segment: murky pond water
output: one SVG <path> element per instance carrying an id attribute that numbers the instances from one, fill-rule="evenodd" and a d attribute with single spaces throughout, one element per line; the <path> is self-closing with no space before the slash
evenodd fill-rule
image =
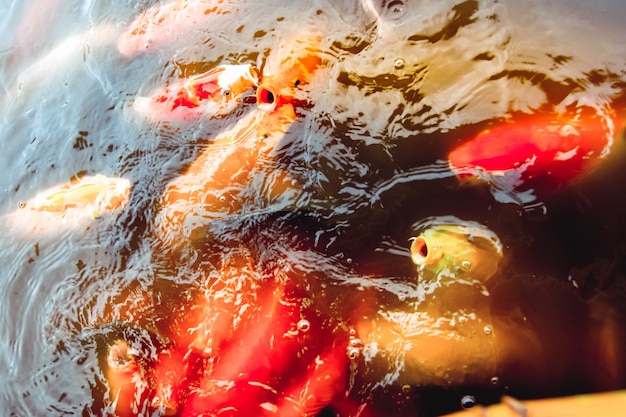
<path id="1" fill-rule="evenodd" d="M 620 0 L 520 1 L 505 0 L 305 1 L 183 0 L 153 1 L 3 0 L 0 72 L 2 129 L 0 319 L 0 409 L 12 416 L 93 415 L 253 415 L 430 416 L 458 410 L 467 399 L 488 405 L 504 395 L 531 398 L 626 388 L 626 241 L 625 148 L 622 126 L 626 108 L 626 7 Z M 172 108 L 162 107 L 166 95 L 221 65 L 254 68 L 247 76 L 262 94 L 246 85 L 236 101 L 227 96 L 237 90 L 205 91 L 214 79 L 195 90 L 228 105 Z"/>

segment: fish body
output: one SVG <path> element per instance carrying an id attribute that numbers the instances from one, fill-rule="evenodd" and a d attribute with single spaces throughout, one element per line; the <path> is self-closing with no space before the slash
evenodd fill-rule
<path id="1" fill-rule="evenodd" d="M 258 84 L 258 76 L 256 70 L 250 65 L 221 65 L 204 73 L 192 76 L 184 80 L 175 82 L 165 88 L 159 90 L 150 97 L 137 97 L 134 104 L 134 108 L 147 119 L 157 121 L 190 121 L 205 117 L 211 118 L 222 117 L 230 113 L 240 101 L 243 95 Z"/>
<path id="2" fill-rule="evenodd" d="M 129 57 L 141 52 L 161 47 L 166 44 L 179 40 L 179 36 L 183 33 L 206 28 L 215 17 L 230 14 L 233 1 L 223 0 L 170 0 L 158 4 L 139 14 L 117 40 L 117 47 L 120 53 Z"/>
<path id="3" fill-rule="evenodd" d="M 531 202 L 538 196 L 522 193 L 533 187 L 544 189 L 548 193 L 562 184 L 588 171 L 595 166 L 609 153 L 613 140 L 613 122 L 593 109 L 580 109 L 575 115 L 538 115 L 498 126 L 484 132 L 453 150 L 448 158 L 451 169 L 462 178 L 476 178 L 491 183 L 495 198 L 502 202 Z"/>
<path id="4" fill-rule="evenodd" d="M 58 231 L 75 229 L 95 218 L 99 218 L 105 214 L 116 212 L 125 206 L 130 197 L 131 184 L 129 180 L 124 178 L 108 177 L 99 174 L 94 176 L 87 176 L 53 187 L 38 194 L 30 200 L 20 203 L 20 207 L 5 216 L 4 220 L 8 227 L 24 236 L 53 234 Z"/>
<path id="5" fill-rule="evenodd" d="M 22 208 L 36 211 L 57 212 L 62 212 L 72 209 L 91 210 L 95 218 L 102 212 L 114 210 L 125 204 L 129 198 L 130 188 L 130 183 L 127 179 L 119 178 L 109 178 L 99 174 L 95 176 L 86 176 L 76 181 L 60 185 L 43 192 L 24 204 Z"/>
<path id="6" fill-rule="evenodd" d="M 329 317 L 322 317 L 303 299 L 295 297 L 279 285 L 265 281 L 262 286 L 253 283 L 240 296 L 254 298 L 257 302 L 248 305 L 232 317 L 220 313 L 225 309 L 237 309 L 241 307 L 234 304 L 226 305 L 220 291 L 206 301 L 199 313 L 178 323 L 190 328 L 180 328 L 168 335 L 169 343 L 162 347 L 149 358 L 140 358 L 125 340 L 115 340 L 109 349 L 108 358 L 103 371 L 110 389 L 110 397 L 119 416 L 135 416 L 156 413 L 189 417 L 227 414 L 232 416 L 271 415 L 290 416 L 315 415 L 347 388 L 348 359 L 346 353 L 348 340 L 346 332 L 334 328 Z M 214 325 L 228 330 L 223 332 L 213 333 Z M 327 340 L 325 344 L 319 345 L 318 340 Z M 206 341 L 210 344 L 206 349 L 202 346 Z M 193 336 L 190 344 L 188 334 Z"/>
<path id="7" fill-rule="evenodd" d="M 185 241 L 194 241 L 204 238 L 208 224 L 214 219 L 239 213 L 247 206 L 253 204 L 264 209 L 277 205 L 288 204 L 297 189 L 297 184 L 284 169 L 276 165 L 272 152 L 287 132 L 290 126 L 296 119 L 296 114 L 292 104 L 286 104 L 273 111 L 269 112 L 257 109 L 243 118 L 231 129 L 219 135 L 206 148 L 187 168 L 181 175 L 169 183 L 161 200 L 161 208 L 155 220 L 158 235 L 167 244 L 177 245 Z M 260 183 L 254 180 L 254 174 L 262 174 L 266 180 Z M 251 190 L 251 185 L 258 185 L 261 189 Z"/>
<path id="8" fill-rule="evenodd" d="M 413 239 L 410 249 L 413 262 L 417 265 L 421 278 L 432 279 L 439 279 L 443 277 L 456 278 L 470 277 L 483 283 L 488 281 L 497 271 L 499 263 L 502 257 L 502 245 L 497 235 L 477 223 L 464 221 L 451 217 L 426 219 L 423 223 L 429 226 Z"/>
<path id="9" fill-rule="evenodd" d="M 138 353 L 131 347 L 127 341 L 119 339 L 111 344 L 108 350 L 106 358 L 106 365 L 104 371 L 104 375 L 109 387 L 109 394 L 111 402 L 115 405 L 115 411 L 117 416 L 122 417 L 130 417 L 138 414 L 142 406 L 142 402 L 146 400 L 147 388 L 147 378 L 144 369 L 139 362 Z"/>

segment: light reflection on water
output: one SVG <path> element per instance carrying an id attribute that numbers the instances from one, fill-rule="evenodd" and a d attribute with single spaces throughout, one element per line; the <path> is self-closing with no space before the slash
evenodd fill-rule
<path id="1" fill-rule="evenodd" d="M 578 340 L 610 334 L 624 337 L 626 325 L 618 320 L 623 302 L 624 197 L 614 179 L 623 175 L 624 146 L 619 130 L 612 152 L 597 171 L 545 203 L 536 213 L 496 202 L 486 186 L 461 187 L 445 162 L 448 151 L 492 124 L 519 112 L 564 111 L 570 106 L 588 106 L 602 114 L 624 116 L 626 54 L 622 24 L 626 9 L 618 0 L 565 2 L 463 1 L 225 2 L 231 13 L 186 19 L 164 40 L 155 38 L 138 52 L 119 50 L 118 40 L 134 17 L 159 1 L 49 1 L 44 8 L 34 0 L 0 5 L 4 36 L 0 44 L 1 122 L 3 137 L 0 211 L 3 225 L 0 318 L 0 406 L 11 415 L 108 415 L 101 347 L 125 331 L 166 341 L 191 337 L 184 333 L 194 325 L 207 355 L 225 352 L 206 335 L 217 331 L 189 320 L 218 321 L 232 308 L 235 337 L 245 337 L 245 320 L 260 321 L 250 307 L 264 298 L 262 282 L 290 283 L 283 297 L 312 324 L 310 355 L 351 336 L 350 331 L 361 330 L 365 353 L 351 364 L 353 398 L 375 402 L 377 411 L 392 407 L 400 414 L 434 414 L 458 408 L 467 390 L 486 402 L 510 388 L 515 395 L 552 395 L 583 390 L 625 388 L 624 369 L 606 375 L 593 367 L 594 345 L 568 351 L 563 369 L 577 362 L 574 372 L 591 382 L 570 386 L 565 369 L 548 376 L 542 366 Z M 250 175 L 189 206 L 191 232 L 180 233 L 167 222 L 162 196 L 212 144 L 216 137 L 259 110 L 248 100 L 226 117 L 180 124 L 153 122 L 135 111 L 133 101 L 176 79 L 200 73 L 220 64 L 252 64 L 262 70 L 281 44 L 308 30 L 321 34 L 323 66 L 298 93 L 298 117 L 285 133 L 266 140 Z M 491 287 L 491 308 L 469 304 L 438 318 L 422 302 L 430 289 L 419 284 L 408 250 L 413 224 L 427 217 L 451 215 L 485 224 L 504 242 L 506 262 L 500 283 Z M 127 178 L 133 185 L 129 203 L 121 212 L 61 226 L 19 223 L 19 203 L 78 174 Z M 464 358 L 449 358 L 447 373 L 427 364 L 436 358 L 440 323 L 466 316 L 480 329 L 495 320 L 502 332 L 514 332 L 517 313 L 507 303 L 552 314 L 550 320 L 528 313 L 536 334 L 529 341 L 532 369 L 515 380 L 516 364 L 529 362 L 517 344 L 527 334 L 501 338 L 513 359 L 493 388 L 494 365 L 485 358 L 469 356 L 470 376 L 454 373 Z M 541 351 L 540 344 L 555 333 L 563 341 L 552 351 Z M 293 180 L 283 193 L 271 194 L 283 175 Z M 452 346 L 468 350 L 486 347 L 475 340 Z M 608 331 L 584 332 L 598 322 Z M 237 157 L 232 145 L 220 157 Z M 413 346 L 435 346 L 427 355 Z"/>

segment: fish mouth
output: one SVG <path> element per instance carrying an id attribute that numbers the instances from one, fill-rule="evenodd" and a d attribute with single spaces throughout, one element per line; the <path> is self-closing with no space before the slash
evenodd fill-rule
<path id="1" fill-rule="evenodd" d="M 256 95 L 257 99 L 257 104 L 259 108 L 267 111 L 271 111 L 275 110 L 278 105 L 279 94 L 277 90 L 271 85 L 267 84 L 263 84 L 258 87 Z"/>
<path id="2" fill-rule="evenodd" d="M 414 238 L 410 249 L 413 262 L 417 265 L 420 266 L 428 265 L 431 260 L 429 256 L 430 252 L 430 247 L 428 240 L 422 236 L 418 236 Z"/>

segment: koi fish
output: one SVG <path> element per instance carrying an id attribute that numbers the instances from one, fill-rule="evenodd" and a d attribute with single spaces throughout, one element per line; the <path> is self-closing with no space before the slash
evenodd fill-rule
<path id="1" fill-rule="evenodd" d="M 264 415 L 268 412 L 283 416 L 315 415 L 347 389 L 348 359 L 346 355 L 347 336 L 343 330 L 337 330 L 328 317 L 323 318 L 304 300 L 294 298 L 277 284 L 267 283 L 246 288 L 244 296 L 258 297 L 257 303 L 248 305 L 240 311 L 237 318 L 224 323 L 205 322 L 205 319 L 226 319 L 219 315 L 220 305 L 205 305 L 204 313 L 185 323 L 193 326 L 170 335 L 173 343 L 155 353 L 155 358 L 140 358 L 125 340 L 116 340 L 110 347 L 104 371 L 117 414 L 124 417 L 148 414 L 158 411 L 164 415 L 192 417 L 227 411 L 232 415 Z M 188 345 L 187 335 L 210 330 L 213 324 L 229 327 L 230 331 L 221 334 L 222 340 L 215 340 L 214 350 L 208 353 L 198 347 L 199 339 Z M 323 346 L 316 348 L 308 342 L 328 340 Z M 219 304 L 225 302 L 217 291 L 215 299 Z M 229 308 L 236 309 L 238 300 L 232 299 Z M 253 290 L 254 294 L 247 294 L 247 290 Z"/>
<path id="2" fill-rule="evenodd" d="M 82 208 L 95 209 L 91 212 L 96 218 L 101 212 L 115 210 L 127 202 L 130 191 L 130 183 L 127 179 L 119 178 L 109 178 L 99 174 L 95 176 L 85 176 L 75 181 L 55 187 L 40 194 L 30 201 L 25 203 L 22 208 L 38 211 L 57 212 L 63 212 L 69 209 Z"/>
<path id="3" fill-rule="evenodd" d="M 294 103 L 295 99 L 296 89 L 309 83 L 314 73 L 322 64 L 320 44 L 322 39 L 313 33 L 300 37 L 295 37 L 295 42 L 281 45 L 276 53 L 270 56 L 264 68 L 261 83 L 257 90 L 257 103 L 262 109 L 271 111 L 287 103 Z"/>
<path id="4" fill-rule="evenodd" d="M 550 188 L 550 180 L 558 182 L 557 186 L 586 172 L 598 164 L 600 160 L 608 155 L 613 141 L 613 122 L 605 116 L 590 108 L 579 108 L 576 115 L 539 115 L 499 126 L 481 133 L 475 138 L 453 150 L 448 157 L 450 168 L 462 178 L 477 178 L 491 183 L 493 196 L 499 201 L 525 204 L 533 201 L 536 197 L 530 188 L 543 186 Z"/>
<path id="5" fill-rule="evenodd" d="M 158 91 L 150 97 L 137 97 L 134 104 L 134 108 L 148 119 L 158 121 L 188 121 L 206 117 L 212 118 L 224 116 L 231 112 L 244 94 L 258 85 L 258 76 L 255 69 L 250 65 L 221 65 L 204 73 L 192 76 Z"/>
<path id="6" fill-rule="evenodd" d="M 158 47 L 165 43 L 169 44 L 175 40 L 179 40 L 180 33 L 206 28 L 212 17 L 232 13 L 227 6 L 238 2 L 226 0 L 170 0 L 164 3 L 155 5 L 137 16 L 118 40 L 117 45 L 119 52 L 126 56 L 131 56 L 139 52 Z"/>
<path id="7" fill-rule="evenodd" d="M 39 232 L 51 232 L 56 229 L 71 228 L 88 219 L 99 218 L 102 214 L 117 211 L 127 203 L 130 196 L 131 182 L 123 178 L 112 178 L 99 174 L 94 176 L 85 176 L 79 179 L 49 189 L 37 195 L 29 201 L 21 203 L 19 208 L 7 216 L 7 222 L 14 228 L 24 233 Z"/>
<path id="8" fill-rule="evenodd" d="M 144 369 L 139 362 L 138 352 L 132 349 L 128 342 L 119 338 L 111 344 L 106 355 L 106 366 L 104 370 L 104 376 L 108 383 L 111 400 L 115 407 L 117 417 L 129 417 L 137 415 L 147 394 L 147 379 Z"/>
<path id="9" fill-rule="evenodd" d="M 413 239 L 410 249 L 412 260 L 418 267 L 422 278 L 426 275 L 430 278 L 439 278 L 443 276 L 458 278 L 468 276 L 483 283 L 488 281 L 496 272 L 502 256 L 502 245 L 497 235 L 478 224 L 473 222 L 466 222 L 448 215 L 448 217 L 430 218 L 421 223 L 429 226 L 418 236 Z"/>
<path id="10" fill-rule="evenodd" d="M 287 132 L 289 127 L 296 120 L 296 114 L 292 104 L 286 104 L 271 112 L 257 110 L 249 114 L 238 122 L 232 129 L 219 135 L 178 178 L 174 179 L 168 186 L 161 200 L 161 209 L 155 218 L 157 234 L 165 244 L 180 244 L 182 235 L 191 242 L 206 235 L 206 228 L 210 220 L 234 213 L 240 213 L 244 206 L 254 201 L 256 206 L 269 207 L 275 204 L 281 205 L 297 192 L 296 184 L 286 171 L 278 170 L 271 174 L 271 181 L 265 181 L 262 185 L 263 189 L 251 192 L 249 187 L 256 169 L 263 164 L 273 163 L 271 153 L 275 146 Z M 266 171 L 262 175 L 269 175 Z"/>

